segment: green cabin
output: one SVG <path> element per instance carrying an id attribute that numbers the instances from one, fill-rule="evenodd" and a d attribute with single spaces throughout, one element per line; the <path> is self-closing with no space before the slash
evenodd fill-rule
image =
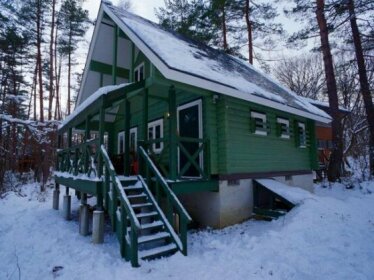
<path id="1" fill-rule="evenodd" d="M 55 177 L 57 197 L 61 186 L 74 189 L 84 206 L 92 202 L 95 209 L 108 214 L 113 228 L 118 237 L 122 256 L 137 267 L 140 259 L 151 259 L 180 251 L 187 255 L 187 228 L 192 225 L 219 228 L 249 219 L 253 212 L 253 181 L 257 178 L 272 178 L 289 185 L 295 185 L 311 190 L 313 179 L 312 171 L 318 165 L 315 132 L 315 122 L 329 123 L 330 119 L 328 115 L 245 62 L 172 32 L 165 30 L 156 24 L 140 17 L 103 2 L 100 8 L 75 109 L 59 127 L 58 143 L 59 147 Z M 87 195 L 94 195 L 95 200 L 87 200 Z"/>

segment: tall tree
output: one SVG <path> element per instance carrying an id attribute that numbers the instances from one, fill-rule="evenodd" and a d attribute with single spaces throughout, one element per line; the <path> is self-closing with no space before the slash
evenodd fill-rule
<path id="1" fill-rule="evenodd" d="M 51 17 L 50 32 L 49 53 L 49 68 L 48 66 L 49 72 L 49 97 L 48 116 L 48 120 L 52 120 L 52 110 L 54 95 L 54 82 L 55 76 L 54 69 L 55 71 L 54 64 L 54 56 L 55 52 L 53 51 L 55 35 L 55 30 L 56 18 L 55 20 L 56 12 L 56 0 L 52 0 L 52 4 L 51 2 L 52 8 Z"/>
<path id="2" fill-rule="evenodd" d="M 361 90 L 362 97 L 364 102 L 367 119 L 369 126 L 370 139 L 369 144 L 369 153 L 370 167 L 371 173 L 374 177 L 374 112 L 373 99 L 372 95 L 370 91 L 370 85 L 369 85 L 362 45 L 360 32 L 358 27 L 356 15 L 355 10 L 355 5 L 354 0 L 348 0 L 347 7 L 349 12 L 349 16 L 352 33 L 353 41 L 355 48 L 355 52 L 358 69 L 359 78 Z"/>
<path id="3" fill-rule="evenodd" d="M 328 177 L 330 181 L 336 181 L 341 175 L 343 159 L 343 152 L 342 129 L 341 116 L 339 110 L 339 106 L 334 68 L 329 39 L 329 34 L 327 22 L 325 15 L 325 0 L 316 0 L 316 8 L 315 12 L 319 29 L 321 44 L 321 49 L 323 56 L 327 89 L 330 108 L 330 113 L 332 117 L 332 138 L 334 146 L 330 158 L 328 172 Z"/>
<path id="4" fill-rule="evenodd" d="M 77 0 L 65 0 L 62 4 L 60 11 L 60 27 L 62 32 L 60 38 L 60 46 L 61 52 L 67 56 L 68 62 L 68 85 L 67 108 L 67 114 L 70 115 L 71 111 L 71 92 L 72 84 L 71 86 L 72 66 L 73 61 L 72 59 L 72 55 L 77 48 L 79 41 L 81 41 L 88 27 L 87 23 L 89 22 L 88 11 L 83 9 L 81 6 L 81 2 Z"/>

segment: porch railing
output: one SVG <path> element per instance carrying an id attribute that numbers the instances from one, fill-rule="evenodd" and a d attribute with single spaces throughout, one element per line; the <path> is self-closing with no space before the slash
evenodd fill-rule
<path id="1" fill-rule="evenodd" d="M 172 228 L 167 228 L 177 245 L 184 255 L 187 255 L 187 226 L 192 220 L 188 213 L 170 188 L 167 182 L 156 167 L 146 151 L 141 145 L 138 149 L 139 156 L 145 166 L 144 175 L 146 183 L 151 189 L 155 195 L 155 204 L 160 206 L 163 209 L 158 210 L 159 214 L 163 216 L 165 212 L 165 216 Z M 175 233 L 178 237 L 174 236 Z"/>
<path id="2" fill-rule="evenodd" d="M 209 147 L 210 149 L 209 139 L 205 139 L 184 137 L 177 137 L 177 155 L 176 166 L 171 166 L 169 159 L 170 148 L 169 141 L 164 138 L 153 139 L 145 141 L 140 141 L 139 145 L 143 146 L 149 156 L 165 178 L 170 178 L 171 170 L 172 168 L 176 169 L 177 179 L 182 179 L 188 177 L 186 173 L 192 166 L 197 172 L 195 178 L 205 179 L 205 180 L 209 179 L 211 174 L 210 165 L 210 154 Z M 158 153 L 154 152 L 153 146 L 162 143 L 163 147 L 162 151 Z M 186 146 L 191 143 L 198 144 L 196 149 L 194 151 L 190 152 Z M 186 161 L 182 163 L 179 159 L 181 155 L 185 157 Z"/>
<path id="3" fill-rule="evenodd" d="M 80 175 L 86 175 L 89 177 L 98 177 L 98 172 L 97 167 L 99 152 L 98 154 L 99 144 L 99 139 L 93 139 L 83 143 L 72 146 L 73 147 L 58 150 L 57 155 L 57 171 L 62 172 L 67 172 L 75 176 Z"/>

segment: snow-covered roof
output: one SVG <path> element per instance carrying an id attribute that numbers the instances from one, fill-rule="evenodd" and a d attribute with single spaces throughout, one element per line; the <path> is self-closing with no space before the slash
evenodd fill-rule
<path id="1" fill-rule="evenodd" d="M 314 105 L 318 107 L 320 107 L 324 108 L 329 109 L 330 106 L 328 102 L 324 101 L 316 100 L 310 98 L 304 97 L 305 100 Z M 342 106 L 339 106 L 339 110 L 346 113 L 350 113 L 351 111 L 348 109 Z"/>
<path id="2" fill-rule="evenodd" d="M 124 84 L 105 86 L 100 88 L 95 92 L 91 95 L 78 106 L 75 109 L 70 115 L 66 117 L 62 123 L 60 124 L 59 129 L 61 129 L 72 120 L 77 116 L 85 109 L 97 100 L 102 96 L 107 94 L 108 93 L 118 89 L 123 88 L 131 84 L 132 83 L 122 83 Z"/>
<path id="3" fill-rule="evenodd" d="M 222 52 L 176 33 L 164 29 L 159 25 L 109 4 L 103 3 L 101 7 L 138 47 L 166 78 L 217 92 L 288 112 L 324 122 L 329 122 L 331 119 L 329 115 L 317 108 L 276 81 L 247 63 Z"/>

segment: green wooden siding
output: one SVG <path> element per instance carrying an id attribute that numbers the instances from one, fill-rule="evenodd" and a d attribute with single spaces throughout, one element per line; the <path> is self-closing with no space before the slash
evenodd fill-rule
<path id="1" fill-rule="evenodd" d="M 226 150 L 220 151 L 221 161 L 226 156 L 225 164 L 222 167 L 227 169 L 220 169 L 220 171 L 228 174 L 258 172 L 288 171 L 297 170 L 311 170 L 313 161 L 310 157 L 314 155 L 309 145 L 305 148 L 296 147 L 295 139 L 295 133 L 288 139 L 281 139 L 276 132 L 276 118 L 281 117 L 289 119 L 291 126 L 295 121 L 300 121 L 305 123 L 307 129 L 313 130 L 315 125 L 309 125 L 306 119 L 258 105 L 228 97 L 224 97 L 223 106 L 221 113 L 226 114 L 222 121 L 218 123 L 221 127 L 219 130 L 226 130 L 220 142 L 223 141 L 222 146 L 226 146 Z M 267 121 L 270 126 L 270 133 L 265 136 L 253 134 L 250 128 L 250 110 L 266 113 Z"/>

